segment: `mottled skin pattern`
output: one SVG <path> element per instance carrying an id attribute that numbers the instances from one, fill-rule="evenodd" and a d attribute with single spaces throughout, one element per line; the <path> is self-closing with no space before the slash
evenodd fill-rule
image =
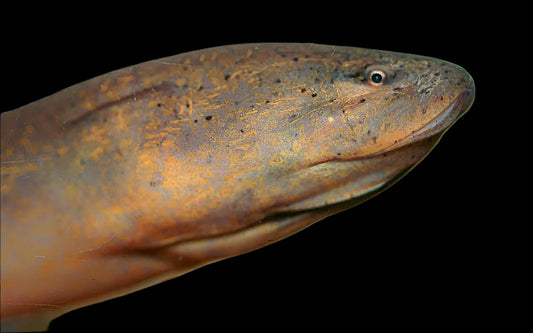
<path id="1" fill-rule="evenodd" d="M 287 236 L 327 216 L 357 204 L 386 188 L 420 161 L 439 140 L 443 132 L 473 103 L 474 85 L 469 75 L 458 66 L 431 58 L 365 49 L 306 44 L 247 44 L 206 49 L 152 61 L 115 71 L 66 89 L 51 96 L 1 115 L 1 288 L 1 312 L 3 327 L 45 329 L 50 320 L 68 310 L 127 293 L 172 278 L 208 263 L 259 248 Z M 374 83 L 369 76 L 377 71 L 386 75 L 382 82 Z"/>

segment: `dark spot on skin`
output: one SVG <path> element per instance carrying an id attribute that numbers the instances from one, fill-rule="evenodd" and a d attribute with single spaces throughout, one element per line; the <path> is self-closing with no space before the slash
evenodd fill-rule
<path id="1" fill-rule="evenodd" d="M 187 101 L 186 106 L 188 109 L 190 106 L 190 105 Z"/>
<path id="2" fill-rule="evenodd" d="M 197 123 L 199 121 L 195 119 L 194 122 L 195 123 Z"/>
<path id="3" fill-rule="evenodd" d="M 361 73 L 360 72 L 356 72 L 354 73 L 350 73 L 342 75 L 346 78 L 355 78 L 361 75 Z"/>
<path id="4" fill-rule="evenodd" d="M 244 133 L 244 130 L 241 129 L 240 132 L 243 133 Z"/>
<path id="5" fill-rule="evenodd" d="M 372 130 L 368 130 L 367 133 L 367 135 L 370 135 L 371 131 Z"/>
<path id="6" fill-rule="evenodd" d="M 316 97 L 317 95 L 317 93 L 313 93 L 312 92 L 311 97 Z"/>
<path id="7" fill-rule="evenodd" d="M 298 137 L 298 133 L 295 133 L 294 137 Z"/>
<path id="8" fill-rule="evenodd" d="M 202 91 L 203 90 L 203 86 L 200 86 L 198 89 L 198 91 Z"/>
<path id="9" fill-rule="evenodd" d="M 229 81 L 230 75 L 228 74 L 227 75 L 226 74 L 224 78 L 227 82 L 228 79 Z"/>
<path id="10" fill-rule="evenodd" d="M 268 100 L 266 100 L 265 103 L 266 104 L 270 103 L 270 101 Z"/>
<path id="11" fill-rule="evenodd" d="M 337 156 L 341 156 L 341 153 L 337 153 Z"/>
<path id="12" fill-rule="evenodd" d="M 152 182 L 151 180 L 149 184 L 151 187 L 155 187 L 157 185 L 156 181 L 152 180 Z"/>
<path id="13" fill-rule="evenodd" d="M 157 103 L 157 107 L 162 107 L 162 103 Z"/>
<path id="14" fill-rule="evenodd" d="M 334 99 L 332 99 L 331 98 L 330 103 L 332 103 L 336 100 Z"/>
<path id="15" fill-rule="evenodd" d="M 361 98 L 359 102 L 362 103 L 364 103 L 366 100 L 366 98 L 362 97 L 364 98 Z"/>
<path id="16" fill-rule="evenodd" d="M 425 106 L 422 110 L 422 114 L 426 114 L 427 110 Z"/>
<path id="17" fill-rule="evenodd" d="M 345 114 L 347 112 L 344 110 L 342 110 L 342 113 Z"/>
<path id="18" fill-rule="evenodd" d="M 301 93 L 305 93 L 306 91 L 305 87 L 304 89 L 303 87 L 301 90 Z"/>
<path id="19" fill-rule="evenodd" d="M 293 61 L 297 62 L 299 60 L 298 57 L 294 57 L 293 60 Z"/>
<path id="20" fill-rule="evenodd" d="M 281 83 L 281 79 L 279 78 L 274 81 L 277 83 Z"/>
<path id="21" fill-rule="evenodd" d="M 209 115 L 205 117 L 205 120 L 210 121 L 213 117 L 210 115 Z"/>

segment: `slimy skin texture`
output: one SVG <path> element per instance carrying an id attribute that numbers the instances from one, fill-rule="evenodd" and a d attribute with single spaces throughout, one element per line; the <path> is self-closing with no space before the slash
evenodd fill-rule
<path id="1" fill-rule="evenodd" d="M 73 309 L 125 294 L 173 278 L 211 262 L 248 252 L 286 237 L 330 215 L 356 205 L 384 190 L 417 164 L 434 147 L 445 131 L 473 104 L 474 81 L 462 68 L 444 61 L 414 55 L 346 47 L 306 44 L 246 44 L 211 48 L 146 62 L 88 80 L 18 109 L 1 114 L 1 306 L 2 330 L 44 330 L 52 319 Z"/>

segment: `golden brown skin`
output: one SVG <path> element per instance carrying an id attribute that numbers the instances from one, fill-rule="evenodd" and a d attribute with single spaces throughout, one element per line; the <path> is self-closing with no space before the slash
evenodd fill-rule
<path id="1" fill-rule="evenodd" d="M 431 58 L 375 50 L 308 44 L 244 44 L 206 49 L 143 63 L 86 81 L 1 116 L 1 315 L 3 328 L 45 329 L 51 319 L 72 309 L 137 290 L 179 275 L 205 264 L 256 249 L 283 238 L 327 216 L 353 206 L 382 191 L 412 168 L 432 149 L 446 129 L 472 105 L 475 87 L 470 76 L 458 66 Z"/>

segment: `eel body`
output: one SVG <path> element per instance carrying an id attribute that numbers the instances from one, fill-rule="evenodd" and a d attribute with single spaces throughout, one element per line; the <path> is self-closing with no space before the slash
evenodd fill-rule
<path id="1" fill-rule="evenodd" d="M 2 329 L 45 330 L 50 320 L 70 310 L 124 294 L 173 278 L 206 264 L 257 249 L 288 236 L 329 215 L 354 206 L 384 190 L 416 165 L 436 144 L 446 130 L 473 104 L 475 86 L 469 74 L 459 66 L 429 57 L 348 47 L 307 44 L 242 44 L 205 49 L 151 61 L 114 71 L 68 88 L 50 96 L 1 115 L 1 309 Z"/>

